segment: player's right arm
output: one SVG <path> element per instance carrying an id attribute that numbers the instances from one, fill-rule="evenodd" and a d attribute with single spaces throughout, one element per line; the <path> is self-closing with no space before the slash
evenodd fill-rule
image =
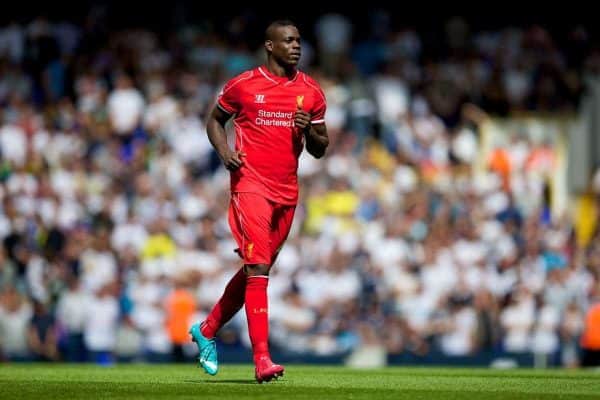
<path id="1" fill-rule="evenodd" d="M 230 171 L 237 170 L 243 163 L 242 159 L 244 153 L 232 150 L 227 143 L 227 136 L 225 128 L 226 122 L 231 118 L 231 114 L 227 113 L 218 106 L 215 106 L 212 111 L 208 119 L 207 126 L 207 133 L 209 140 L 221 159 L 225 167 Z"/>

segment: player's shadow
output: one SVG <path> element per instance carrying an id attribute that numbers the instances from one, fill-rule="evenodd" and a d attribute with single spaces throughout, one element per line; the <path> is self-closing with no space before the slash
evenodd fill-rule
<path id="1" fill-rule="evenodd" d="M 195 380 L 187 380 L 184 382 L 188 383 L 203 384 L 209 383 L 207 384 L 257 384 L 256 380 L 250 379 L 225 379 L 223 380 L 203 380 L 199 381 Z"/>

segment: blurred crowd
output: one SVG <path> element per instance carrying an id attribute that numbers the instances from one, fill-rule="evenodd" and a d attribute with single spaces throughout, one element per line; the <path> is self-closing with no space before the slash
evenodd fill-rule
<path id="1" fill-rule="evenodd" d="M 376 13 L 367 20 L 367 34 L 355 35 L 355 24 L 342 14 L 319 15 L 312 26 L 300 26 L 305 38 L 301 67 L 320 81 L 328 101 L 327 124 L 332 143 L 324 160 L 300 156 L 301 199 L 291 234 L 273 269 L 270 284 L 271 340 L 275 349 L 296 354 L 331 355 L 351 353 L 364 346 L 382 349 L 385 354 L 400 354 L 464 356 L 486 351 L 546 354 L 561 365 L 578 366 L 586 310 L 600 298 L 600 239 L 593 226 L 585 241 L 578 239 L 571 214 L 555 215 L 550 210 L 548 175 L 554 168 L 554 150 L 525 136 L 513 139 L 504 150 L 506 161 L 501 167 L 482 158 L 479 125 L 491 115 L 507 116 L 525 112 L 574 113 L 583 92 L 585 75 L 600 74 L 600 53 L 583 25 L 574 27 L 565 37 L 555 38 L 542 25 L 473 32 L 463 18 L 450 18 L 444 26 L 444 35 L 433 42 L 415 28 L 393 25 L 387 13 Z M 148 29 L 111 29 L 102 16 L 91 16 L 82 22 L 51 21 L 42 17 L 0 26 L 0 315 L 0 359 L 110 362 L 115 359 L 156 361 L 183 360 L 195 355 L 187 334 L 189 323 L 204 318 L 240 264 L 227 222 L 229 178 L 206 138 L 205 120 L 223 83 L 230 77 L 263 61 L 263 48 L 243 40 L 252 25 L 240 16 L 219 28 L 206 21 L 160 34 Z M 222 346 L 249 346 L 243 309 L 219 335 Z M 534 162 L 543 149 L 544 162 Z"/>

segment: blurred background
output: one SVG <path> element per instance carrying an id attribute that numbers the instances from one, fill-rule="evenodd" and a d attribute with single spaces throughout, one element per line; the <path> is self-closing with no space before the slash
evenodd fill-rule
<path id="1" fill-rule="evenodd" d="M 470 14 L 395 13 L 383 7 L 366 10 L 255 8 L 224 13 L 189 2 L 172 2 L 162 6 L 85 1 L 68 7 L 52 3 L 36 10 L 15 3 L 0 16 L 0 361 L 192 362 L 196 351 L 186 332 L 190 324 L 205 317 L 240 264 L 228 226 L 229 178 L 206 137 L 205 120 L 220 89 L 229 78 L 264 61 L 263 31 L 270 20 L 284 16 L 296 21 L 303 37 L 301 68 L 320 82 L 328 101 L 326 120 L 331 142 L 326 158 L 317 161 L 303 154 L 300 161 L 301 198 L 292 231 L 273 270 L 269 286 L 272 354 L 277 362 L 341 363 L 362 367 L 392 364 L 423 364 L 578 367 L 600 353 L 600 237 L 598 229 L 600 182 L 600 36 L 591 15 L 557 16 Z M 218 335 L 219 358 L 226 363 L 252 360 L 243 309 Z"/>

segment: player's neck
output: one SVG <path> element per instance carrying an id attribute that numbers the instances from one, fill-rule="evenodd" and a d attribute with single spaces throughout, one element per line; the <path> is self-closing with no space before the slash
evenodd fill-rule
<path id="1" fill-rule="evenodd" d="M 277 76 L 282 78 L 286 77 L 289 79 L 293 79 L 297 72 L 296 68 L 293 66 L 286 67 L 281 65 L 277 63 L 272 60 L 268 60 L 266 64 L 266 68 L 272 75 Z"/>

